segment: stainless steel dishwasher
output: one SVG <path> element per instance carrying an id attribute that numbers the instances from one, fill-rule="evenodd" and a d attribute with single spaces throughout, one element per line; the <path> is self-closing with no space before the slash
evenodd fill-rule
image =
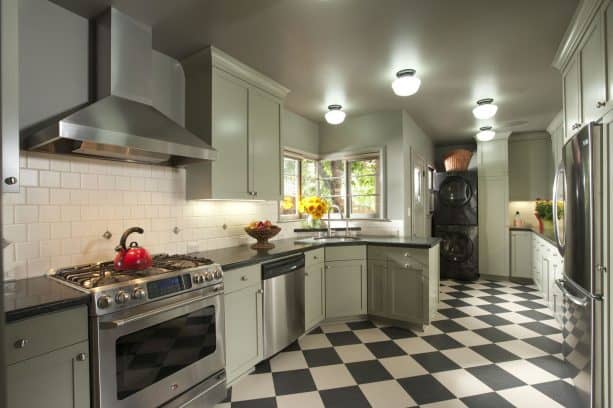
<path id="1" fill-rule="evenodd" d="M 264 292 L 263 297 L 263 306 L 264 358 L 268 358 L 282 350 L 293 342 L 305 332 L 305 316 L 304 312 L 305 306 L 304 292 L 305 288 L 305 276 L 304 272 L 305 260 L 304 253 L 263 264 L 262 268 L 262 276 Z"/>

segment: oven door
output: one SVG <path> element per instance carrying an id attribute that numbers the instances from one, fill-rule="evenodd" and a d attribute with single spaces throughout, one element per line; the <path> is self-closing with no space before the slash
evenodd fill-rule
<path id="1" fill-rule="evenodd" d="M 208 288 L 176 296 L 124 311 L 100 317 L 97 321 L 94 335 L 98 354 L 95 360 L 96 403 L 98 407 L 131 408 L 146 408 L 158 406 L 176 397 L 224 368 L 224 345 L 223 294 Z"/>

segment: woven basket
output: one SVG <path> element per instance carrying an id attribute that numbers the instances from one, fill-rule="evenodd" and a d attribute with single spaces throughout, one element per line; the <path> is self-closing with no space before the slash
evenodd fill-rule
<path id="1" fill-rule="evenodd" d="M 281 230 L 281 228 L 277 226 L 272 226 L 266 229 L 261 229 L 245 227 L 245 231 L 248 235 L 257 240 L 257 243 L 251 245 L 251 249 L 271 249 L 275 247 L 275 245 L 267 241 L 277 235 Z"/>
<path id="2" fill-rule="evenodd" d="M 473 154 L 474 153 L 470 151 L 465 149 L 459 149 L 452 151 L 444 156 L 444 164 L 446 172 L 457 171 L 464 171 L 468 170 L 468 167 Z"/>

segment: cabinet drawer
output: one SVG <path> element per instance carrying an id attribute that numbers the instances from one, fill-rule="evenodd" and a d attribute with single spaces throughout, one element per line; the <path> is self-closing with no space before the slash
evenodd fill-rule
<path id="1" fill-rule="evenodd" d="M 74 344 L 88 339 L 88 319 L 86 306 L 81 306 L 62 311 L 45 314 L 11 323 L 6 325 L 5 347 L 7 364 L 12 364 Z"/>
<path id="2" fill-rule="evenodd" d="M 307 268 L 312 265 L 314 265 L 318 263 L 324 262 L 324 258 L 325 254 L 324 248 L 320 248 L 318 249 L 307 251 L 305 253 L 305 265 Z"/>
<path id="3" fill-rule="evenodd" d="M 224 274 L 224 280 L 225 292 L 229 293 L 257 284 L 261 284 L 261 265 L 259 264 L 254 265 L 242 268 L 231 270 Z"/>
<path id="4" fill-rule="evenodd" d="M 353 245 L 349 246 L 341 246 L 325 247 L 325 261 L 353 260 L 359 260 L 366 259 L 366 245 Z"/>
<path id="5" fill-rule="evenodd" d="M 368 246 L 368 259 L 390 260 L 403 265 L 406 263 L 411 263 L 415 261 L 426 266 L 428 263 L 428 250 L 411 248 L 375 246 Z"/>

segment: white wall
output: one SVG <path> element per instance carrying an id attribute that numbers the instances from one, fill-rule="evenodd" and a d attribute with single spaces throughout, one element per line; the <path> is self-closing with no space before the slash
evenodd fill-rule
<path id="1" fill-rule="evenodd" d="M 282 122 L 282 147 L 294 149 L 303 152 L 314 154 L 319 154 L 319 128 L 318 124 L 307 119 L 288 110 L 284 110 Z"/>

